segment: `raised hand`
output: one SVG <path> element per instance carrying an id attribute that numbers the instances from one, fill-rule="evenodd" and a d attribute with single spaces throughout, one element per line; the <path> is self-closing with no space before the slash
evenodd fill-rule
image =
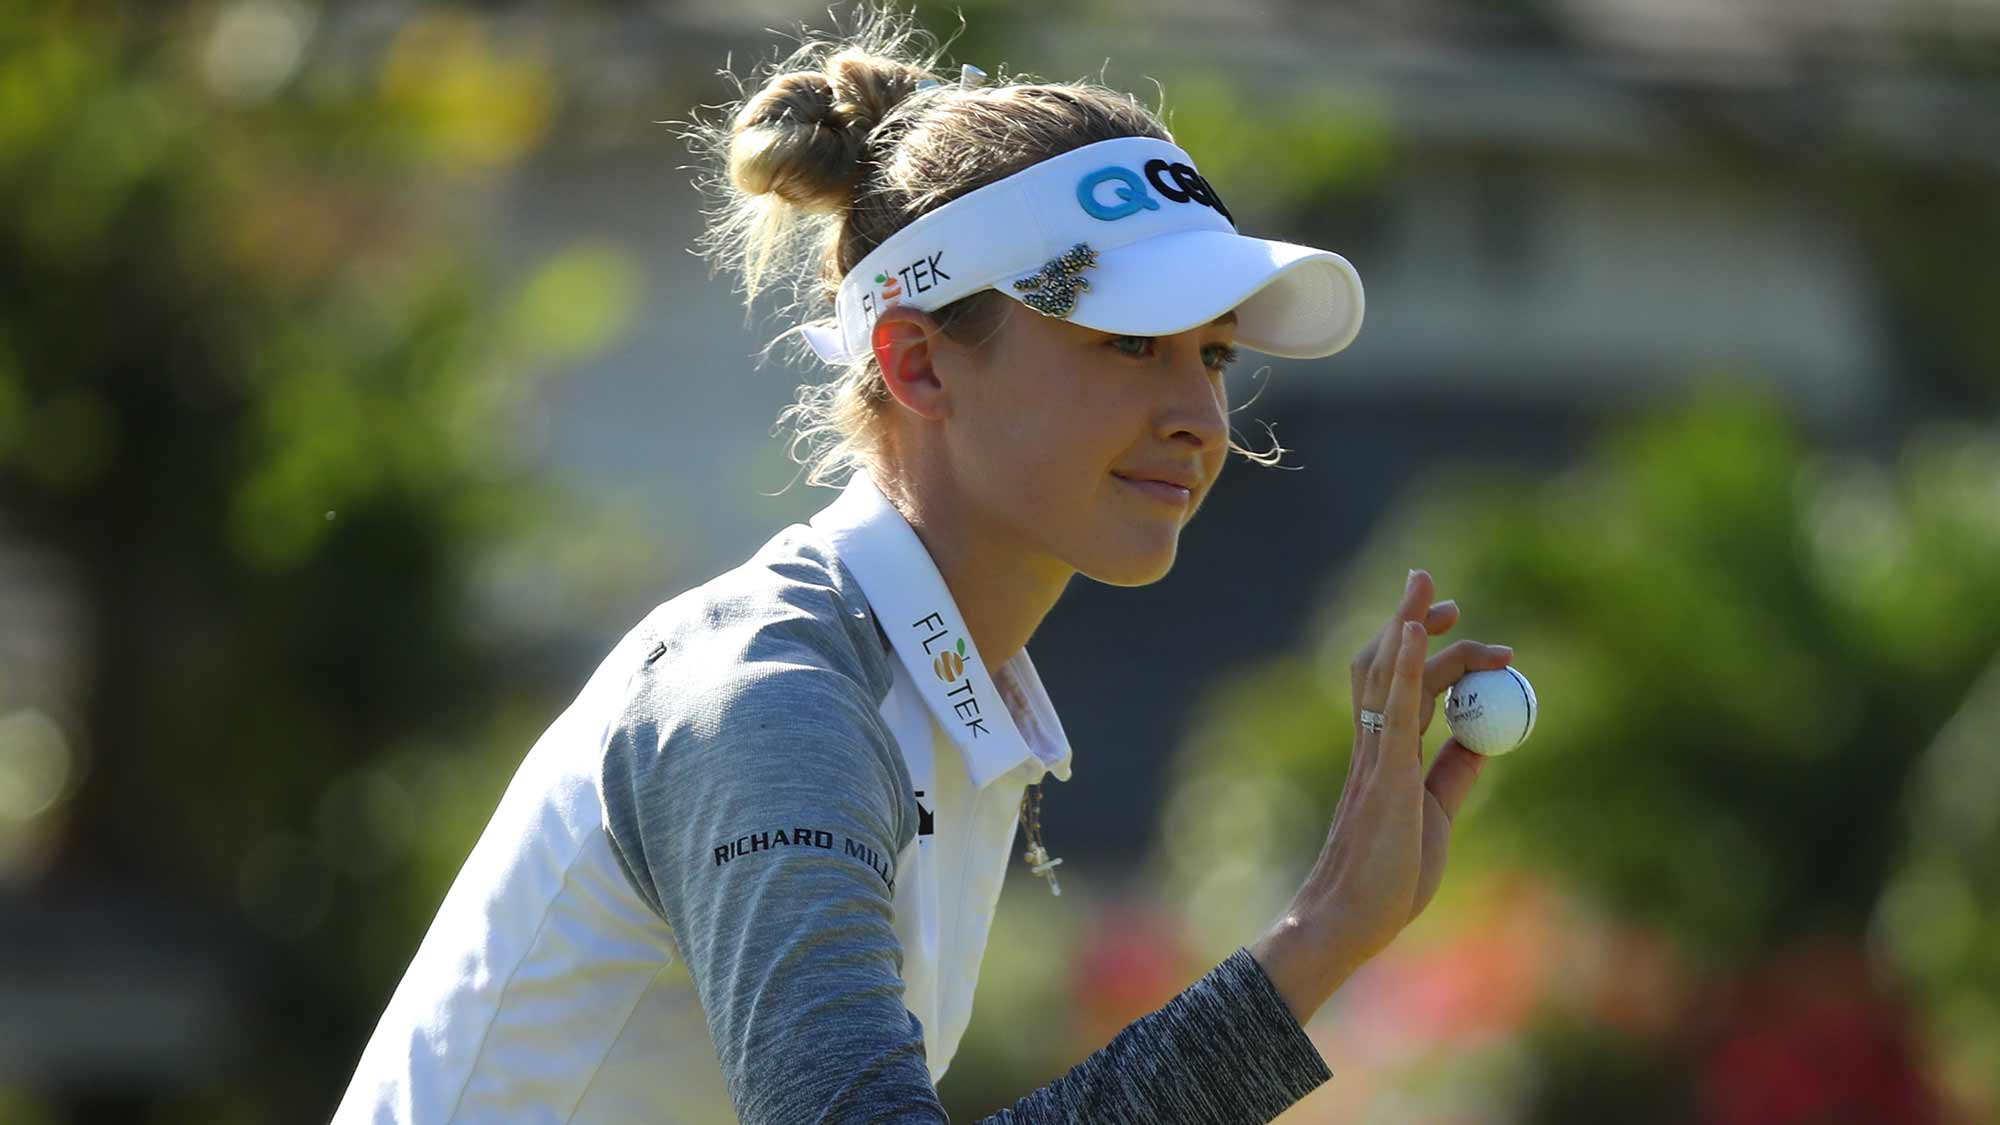
<path id="1" fill-rule="evenodd" d="M 1420 738 L 1435 712 L 1437 697 L 1470 670 L 1503 668 L 1513 656 L 1508 648 L 1460 640 L 1427 660 L 1428 638 L 1448 632 L 1458 619 L 1456 602 L 1431 603 L 1435 588 L 1427 571 L 1412 571 L 1396 612 L 1350 666 L 1356 718 L 1354 752 L 1325 846 L 1287 913 L 1252 950 L 1302 1020 L 1354 971 L 1383 948 L 1430 903 L 1443 877 L 1452 820 L 1468 795 L 1485 759 L 1448 739 L 1425 774 Z M 1365 711 L 1381 714 L 1381 730 L 1362 720 Z"/>

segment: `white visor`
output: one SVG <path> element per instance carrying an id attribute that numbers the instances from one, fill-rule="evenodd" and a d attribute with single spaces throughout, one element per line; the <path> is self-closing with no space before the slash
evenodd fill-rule
<path id="1" fill-rule="evenodd" d="M 916 219 L 864 258 L 843 280 L 836 302 L 836 325 L 809 324 L 800 328 L 820 358 L 829 364 L 847 364 L 872 355 L 871 331 L 881 310 L 896 303 L 927 312 L 984 289 L 995 288 L 1042 313 L 1101 331 L 1150 336 L 1170 335 L 1203 325 L 1235 310 L 1237 343 L 1274 356 L 1311 359 L 1337 353 L 1354 339 L 1363 320 L 1362 282 L 1348 260 L 1330 251 L 1239 235 L 1220 198 L 1178 147 L 1152 138 L 1117 138 L 1071 150 L 976 190 Z"/>

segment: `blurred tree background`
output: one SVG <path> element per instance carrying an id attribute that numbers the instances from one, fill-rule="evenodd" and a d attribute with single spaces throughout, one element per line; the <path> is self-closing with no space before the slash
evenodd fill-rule
<path id="1" fill-rule="evenodd" d="M 513 416 L 539 380 L 605 345 L 641 298 L 638 270 L 616 247 L 578 246 L 550 258 L 522 285 L 500 286 L 467 203 L 542 141 L 560 94 L 547 59 L 496 41 L 476 16 L 446 11 L 410 18 L 364 66 L 323 68 L 292 82 L 313 11 L 297 4 L 148 8 L 7 0 L 0 10 L 0 497 L 21 538 L 59 559 L 79 613 L 72 699 L 23 698 L 11 683 L 0 767 L 0 881 L 18 896 L 10 978 L 39 977 L 76 990 L 8 1013 L 9 1075 L 68 1087 L 47 1120 L 300 1121 L 322 1115 L 521 752 L 563 700 L 542 686 L 524 693 L 466 595 L 477 561 L 501 540 L 599 533 L 587 508 L 547 487 L 518 454 Z M 208 981 L 232 961 L 252 964 L 223 1002 L 182 1002 L 174 984 Z M 107 1040 L 91 1027 L 124 1020 L 139 1030 Z M 13 1116 L 43 1120 L 25 1093 Z"/>
<path id="2" fill-rule="evenodd" d="M 1969 734 L 2000 696 L 2000 440 L 1991 429 L 1943 422 L 1913 437 L 1892 467 L 1806 448 L 1777 402 L 1711 381 L 1689 403 L 1606 430 L 1593 454 L 1558 475 L 1539 479 L 1440 459 L 1319 609 L 1324 646 L 1232 674 L 1181 755 L 1156 874 L 1160 887 L 1194 887 L 1181 901 L 1194 933 L 1212 918 L 1274 916 L 1303 876 L 1341 788 L 1353 719 L 1345 665 L 1373 633 L 1403 565 L 1424 565 L 1467 610 L 1456 635 L 1507 639 L 1546 709 L 1528 746 L 1489 764 L 1461 820 L 1447 888 L 1410 941 L 1364 973 L 1391 978 L 1418 962 L 1462 1010 L 1437 1025 L 1439 1040 L 1478 1043 L 1494 1034 L 1493 992 L 1518 991 L 1503 1007 L 1520 1121 L 1937 1121 L 1927 1056 L 1966 1098 L 1991 1106 L 2000 1062 L 2000 980 L 1993 957 L 2000 873 L 1993 806 L 2000 770 Z M 1412 1088 L 1437 1091 L 1439 1117 L 1488 1105 L 1504 1084 L 1463 1073 L 1491 1062 L 1474 1051 L 1452 1061 L 1426 1054 Z M 1336 1002 L 1322 1021 L 1332 1036 L 1397 1035 L 1407 1009 Z M 1551 894 L 1570 900 L 1525 948 L 1486 942 L 1487 930 L 1523 924 L 1503 903 L 1517 894 L 1531 917 Z M 1426 738 L 1427 756 L 1449 735 L 1441 720 Z"/>
<path id="3" fill-rule="evenodd" d="M 1038 10 L 989 0 L 917 8 L 959 61 L 1071 79 L 1112 53 L 1142 99 L 1157 77 L 1174 132 L 1253 230 L 1348 251 L 1370 283 L 1370 332 L 1336 364 L 1342 390 L 1263 401 L 1313 453 L 1300 474 L 1233 468 L 1184 546 L 1183 589 L 1073 592 L 1035 645 L 1084 764 L 1049 806 L 1050 845 L 1074 858 L 1061 900 L 1011 879 L 982 977 L 977 1016 L 942 1091 L 955 1117 L 988 1111 L 1061 1071 L 1253 936 L 1290 894 L 1321 842 L 1347 766 L 1346 664 L 1417 565 L 1466 609 L 1458 635 L 1511 643 L 1547 709 L 1527 746 L 1487 765 L 1432 909 L 1310 1025 L 1337 1077 L 1286 1121 L 1974 1122 L 2000 1119 L 2000 618 L 2000 249 L 1997 22 L 1984 4 L 1912 7 L 1866 34 L 1831 23 L 1777 47 L 1773 6 L 1739 26 L 1700 6 L 1451 2 Z M 686 174 L 661 120 L 722 97 L 720 42 L 772 49 L 761 27 L 823 18 L 714 4 L 316 5 L 290 0 L 152 6 L 0 0 L 0 1124 L 324 1120 L 394 984 L 516 764 L 628 620 L 710 574 L 680 569 L 680 525 L 558 473 L 532 435 L 563 384 L 626 348 L 650 388 L 659 355 L 735 374 L 762 336 L 721 332 L 694 263 L 642 260 L 634 237 L 560 238 L 512 263 L 496 198 L 545 177 L 566 134 L 648 123 L 636 195 Z M 1833 217 L 1889 348 L 1854 364 L 1893 391 L 1858 430 L 1837 431 L 1810 404 L 1833 371 L 1783 382 L 1652 298 L 1710 288 L 1748 295 L 1797 282 L 1704 220 L 1703 199 L 1648 200 L 1711 183 L 1757 234 L 1807 213 Z M 1713 263 L 1622 297 L 1668 374 L 1578 363 L 1580 390 L 1550 393 L 1495 326 L 1574 324 L 1626 346 L 1572 290 L 1525 283 L 1537 251 L 1609 240 L 1587 292 L 1612 289 L 1679 242 L 1716 244 Z M 664 427 L 715 429 L 734 377 L 677 383 L 665 410 L 616 394 L 578 425 L 589 447 L 660 447 L 656 480 L 635 460 L 614 470 L 659 493 L 705 471 Z M 1526 89 L 1576 71 L 1603 85 L 1523 128 L 1463 73 Z M 1578 199 L 1599 174 L 1633 225 L 1536 228 L 1536 205 Z M 619 42 L 659 43 L 693 39 L 615 99 Z M 1620 164 L 1669 134 L 1694 178 L 1656 187 L 1660 164 Z M 1192 634 L 1216 639 L 1213 662 L 1105 657 L 1176 650 Z M 1442 58 L 1403 86 L 1352 64 Z M 1508 293 L 1487 321 L 1455 284 L 1469 276 Z M 1161 715 L 1152 729 L 1116 706 L 1124 675 Z M 1247 391 L 1305 368 L 1281 363 L 1231 378 Z M 1536 181 L 1511 164 L 1531 144 L 1555 151 Z M 1484 383 L 1425 382 L 1442 355 Z M 1503 410 L 1538 395 L 1561 400 L 1552 418 Z M 620 175 L 606 157 L 575 160 L 583 181 Z M 1465 242 L 1444 228 L 1458 206 L 1474 212 Z M 782 458 L 727 468 L 733 486 Z"/>

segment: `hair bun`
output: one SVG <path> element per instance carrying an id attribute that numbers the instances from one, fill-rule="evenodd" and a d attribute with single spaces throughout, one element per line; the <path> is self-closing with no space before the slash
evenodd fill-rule
<path id="1" fill-rule="evenodd" d="M 925 73 L 901 62 L 849 47 L 828 59 L 823 70 L 779 73 L 745 103 L 732 122 L 728 173 L 738 189 L 749 195 L 772 193 L 794 205 L 811 212 L 837 212 L 850 204 L 867 136 L 916 86 Z"/>
<path id="2" fill-rule="evenodd" d="M 864 138 L 891 110 L 914 91 L 925 72 L 896 60 L 870 54 L 850 47 L 828 59 L 825 72 L 836 99 L 835 112 L 843 116 L 850 129 L 858 130 Z"/>

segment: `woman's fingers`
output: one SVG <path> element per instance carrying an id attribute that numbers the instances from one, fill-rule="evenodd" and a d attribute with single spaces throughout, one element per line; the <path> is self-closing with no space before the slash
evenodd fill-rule
<path id="1" fill-rule="evenodd" d="M 1428 602 L 1435 591 L 1431 577 L 1425 570 L 1413 570 L 1408 578 L 1403 596 L 1394 614 L 1377 636 L 1357 657 L 1351 668 L 1351 684 L 1358 709 L 1385 698 L 1398 644 L 1399 631 L 1407 622 L 1418 621 L 1429 631 L 1434 621 L 1440 626 L 1436 631 L 1442 632 L 1457 620 L 1457 606 L 1451 601 L 1432 606 Z"/>
<path id="2" fill-rule="evenodd" d="M 1415 619 L 1419 610 L 1427 605 L 1430 597 L 1434 592 L 1434 581 L 1427 571 L 1415 568 L 1407 578 L 1405 591 L 1398 609 L 1398 616 L 1407 619 Z"/>
<path id="3" fill-rule="evenodd" d="M 1384 714 L 1386 727 L 1382 740 L 1383 746 L 1409 749 L 1413 765 L 1420 750 L 1419 712 L 1423 694 L 1423 675 L 1428 636 L 1421 623 L 1411 621 L 1403 624 L 1398 648 L 1395 655 Z"/>
<path id="4" fill-rule="evenodd" d="M 1457 622 L 1459 615 L 1459 608 L 1454 598 L 1429 606 L 1425 619 L 1426 631 L 1430 636 L 1439 636 L 1449 631 Z"/>
<path id="5" fill-rule="evenodd" d="M 1399 621 L 1405 620 L 1399 616 L 1388 623 L 1364 646 L 1350 667 L 1351 695 L 1356 700 L 1362 699 L 1368 671 L 1373 667 L 1377 653 L 1382 649 L 1383 641 Z M 1456 625 L 1460 612 L 1456 600 L 1447 600 L 1430 605 L 1423 618 L 1427 633 L 1432 636 L 1442 636 Z"/>
<path id="6" fill-rule="evenodd" d="M 1504 667 L 1511 661 L 1512 651 L 1508 646 L 1486 644 L 1468 639 L 1460 639 L 1427 661 L 1422 678 L 1425 692 L 1429 697 L 1441 693 L 1472 670 L 1494 670 Z"/>

